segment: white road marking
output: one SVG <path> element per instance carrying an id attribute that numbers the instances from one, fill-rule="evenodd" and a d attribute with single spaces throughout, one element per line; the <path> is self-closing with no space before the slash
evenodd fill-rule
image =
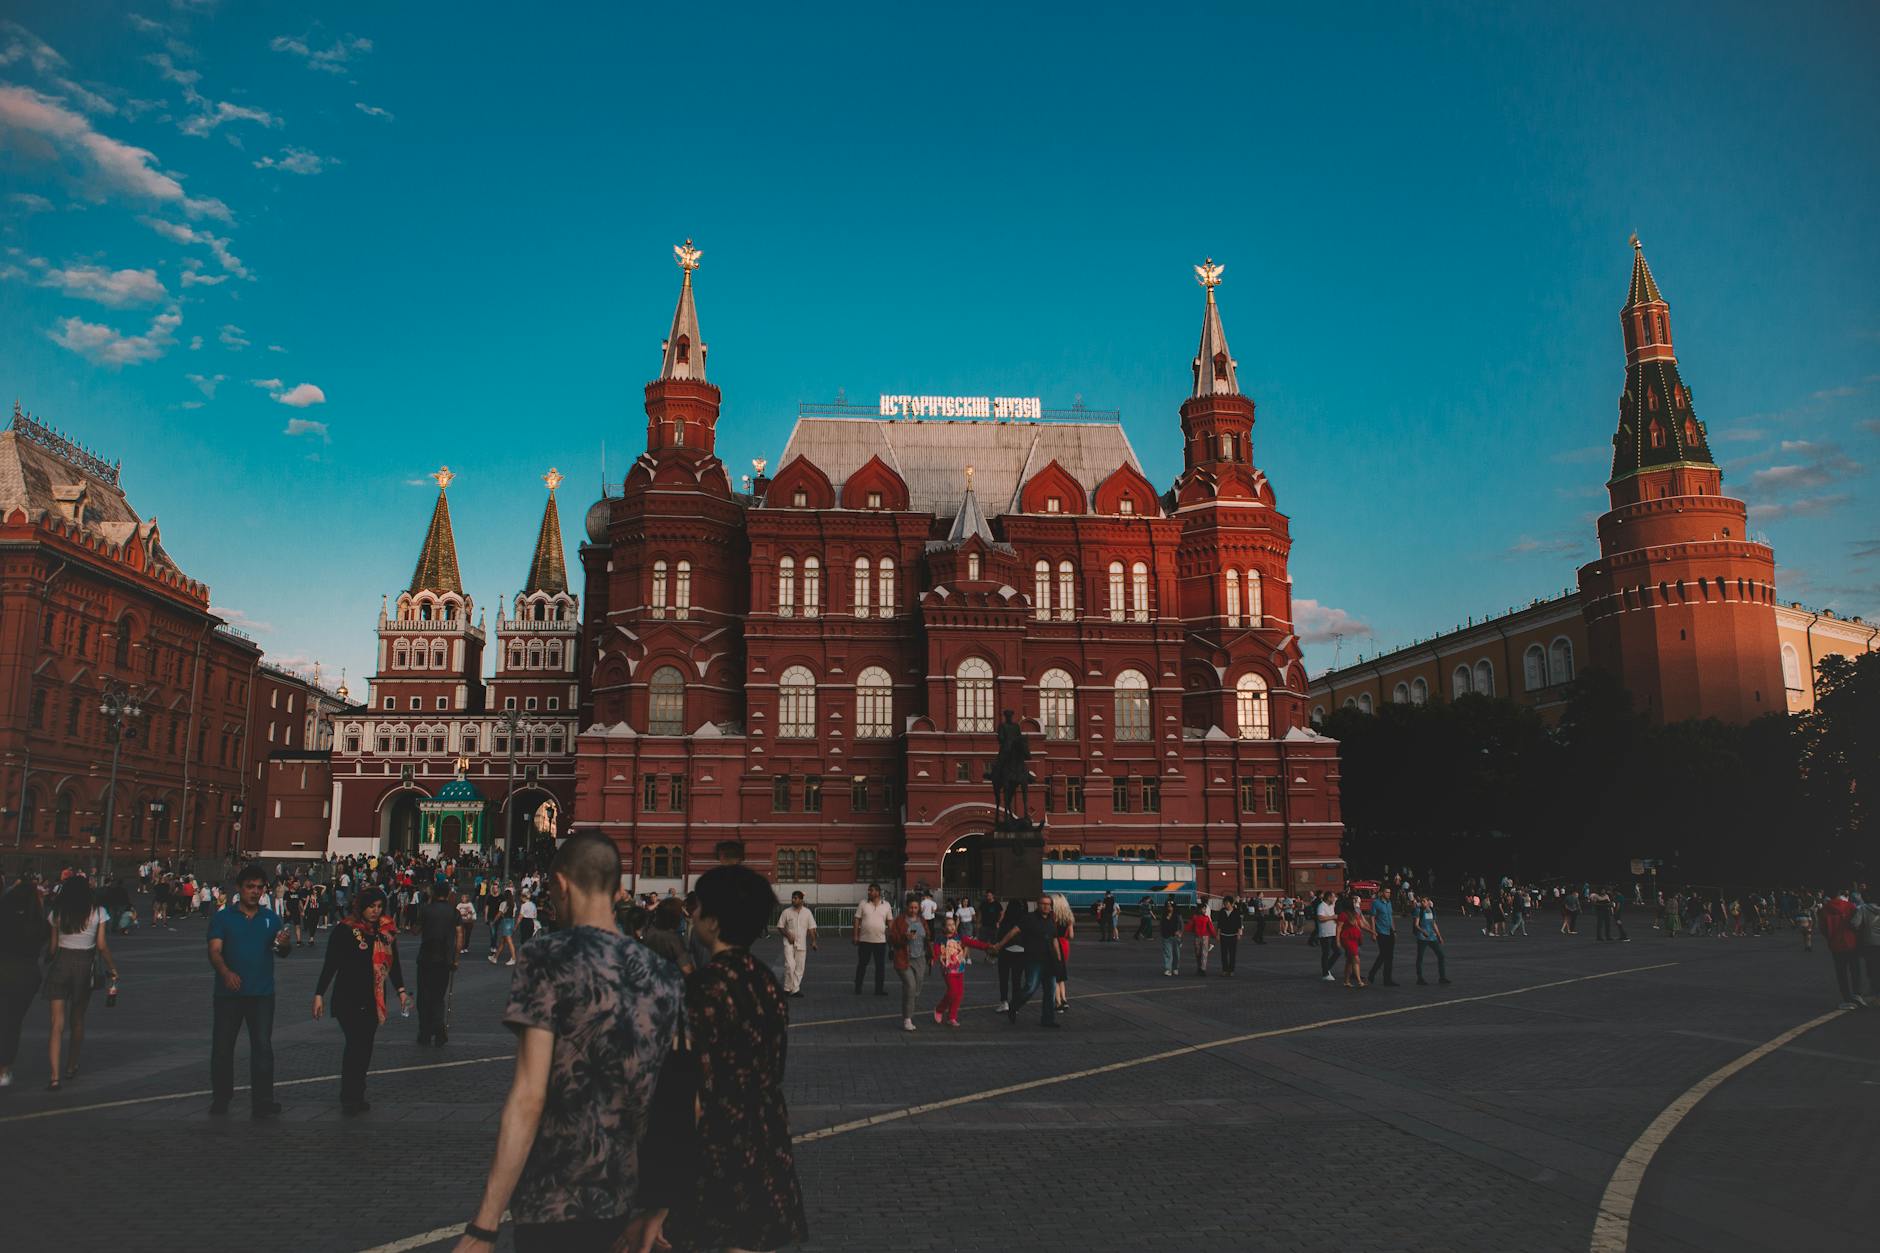
<path id="1" fill-rule="evenodd" d="M 1812 1019 L 1760 1045 L 1702 1079 L 1665 1108 L 1626 1151 L 1602 1196 L 1590 1244 L 1590 1253 L 1627 1253 L 1633 1208 L 1644 1177 L 1657 1152 L 1680 1123 L 1705 1096 L 1734 1075 L 1802 1035 L 1848 1011 L 1837 1009 Z"/>

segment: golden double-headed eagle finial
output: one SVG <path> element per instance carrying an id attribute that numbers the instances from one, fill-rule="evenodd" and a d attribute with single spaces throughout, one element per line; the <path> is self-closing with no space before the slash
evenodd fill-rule
<path id="1" fill-rule="evenodd" d="M 552 494 L 565 479 L 556 468 L 552 467 L 543 477 L 544 483 Z"/>
<path id="2" fill-rule="evenodd" d="M 430 475 L 442 490 L 447 489 L 448 485 L 453 481 L 456 476 L 446 465 Z"/>
<path id="3" fill-rule="evenodd" d="M 682 270 L 686 272 L 688 279 L 691 272 L 698 268 L 702 254 L 701 250 L 693 247 L 691 238 L 687 237 L 683 244 L 674 246 L 674 252 L 677 263 Z"/>
<path id="4" fill-rule="evenodd" d="M 1205 259 L 1203 263 L 1194 267 L 1198 282 L 1211 293 L 1213 288 L 1219 285 L 1224 271 L 1224 265 L 1214 263 L 1210 257 Z"/>

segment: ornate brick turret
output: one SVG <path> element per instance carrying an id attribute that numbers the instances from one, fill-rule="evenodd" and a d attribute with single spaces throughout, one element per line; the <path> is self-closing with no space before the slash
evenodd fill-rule
<path id="1" fill-rule="evenodd" d="M 1744 503 L 1721 493 L 1721 476 L 1677 364 L 1670 331 L 1669 310 L 1634 235 L 1635 264 L 1621 319 L 1627 362 L 1608 488 L 1612 507 L 1598 522 L 1601 558 L 1581 568 L 1579 577 L 1593 663 L 1619 674 L 1642 711 L 1663 722 L 1705 716 L 1736 723 L 1785 708 L 1776 634 L 1773 553 L 1766 544 L 1750 541 Z"/>

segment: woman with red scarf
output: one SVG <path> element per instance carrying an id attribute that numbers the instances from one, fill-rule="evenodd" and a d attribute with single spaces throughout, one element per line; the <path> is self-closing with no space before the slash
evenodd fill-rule
<path id="1" fill-rule="evenodd" d="M 340 1084 L 340 1102 L 344 1114 L 361 1114 L 371 1109 L 364 1097 L 365 1083 L 378 1027 L 385 1021 L 387 1010 L 386 987 L 388 980 L 397 993 L 402 1009 L 409 1006 L 397 950 L 397 933 L 394 921 L 385 914 L 385 895 L 377 889 L 366 889 L 356 896 L 353 912 L 332 928 L 312 1007 L 312 1017 L 318 1021 L 326 1008 L 324 999 L 330 985 L 333 993 L 332 1012 L 345 1035 Z"/>

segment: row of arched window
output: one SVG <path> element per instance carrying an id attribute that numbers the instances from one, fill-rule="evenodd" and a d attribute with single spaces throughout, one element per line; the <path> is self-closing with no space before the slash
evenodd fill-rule
<path id="1" fill-rule="evenodd" d="M 507 668 L 512 670 L 545 668 L 558 671 L 562 668 L 563 648 L 559 642 L 551 642 L 545 645 L 539 642 L 532 642 L 525 646 L 513 641 L 509 647 Z"/>
<path id="2" fill-rule="evenodd" d="M 689 618 L 692 601 L 691 590 L 692 567 L 690 561 L 682 559 L 669 568 L 667 560 L 659 559 L 653 563 L 649 604 L 652 618 L 673 617 L 679 619 Z"/>
<path id="3" fill-rule="evenodd" d="M 1057 564 L 1055 577 L 1056 597 L 1056 615 L 1060 620 L 1069 621 L 1075 619 L 1075 595 L 1076 575 L 1074 563 L 1063 559 Z M 1039 620 L 1050 620 L 1053 615 L 1053 568 L 1049 560 L 1039 559 L 1034 564 L 1034 615 Z"/>
<path id="4" fill-rule="evenodd" d="M 1570 682 L 1574 676 L 1574 655 L 1571 641 L 1563 637 L 1555 639 L 1547 648 L 1536 642 L 1525 649 L 1523 665 L 1526 690 L 1533 692 Z"/>
<path id="5" fill-rule="evenodd" d="M 1245 625 L 1256 629 L 1263 625 L 1263 583 L 1260 571 L 1251 569 L 1245 571 L 1244 584 L 1246 602 Z M 1242 626 L 1242 599 L 1243 579 L 1240 571 L 1230 569 L 1225 572 L 1225 604 L 1228 627 Z"/>
<path id="6" fill-rule="evenodd" d="M 421 640 L 408 643 L 401 640 L 393 649 L 393 669 L 446 669 L 448 664 L 448 645 L 441 641 L 426 642 Z"/>

